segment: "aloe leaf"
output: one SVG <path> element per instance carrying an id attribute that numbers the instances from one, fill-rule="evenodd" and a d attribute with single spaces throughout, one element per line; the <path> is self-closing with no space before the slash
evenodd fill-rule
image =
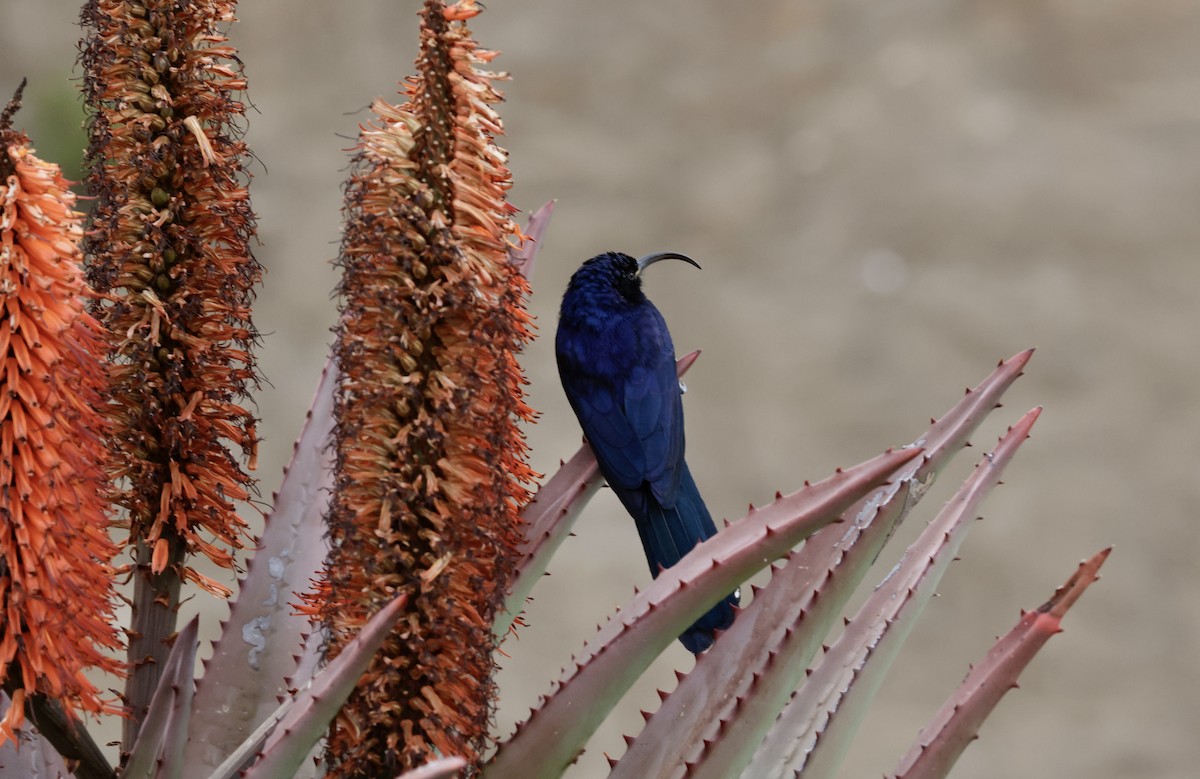
<path id="1" fill-rule="evenodd" d="M 195 617 L 178 633 L 127 763 L 121 774 L 122 779 L 178 779 L 183 766 L 183 754 L 192 707 L 194 688 L 194 668 L 198 642 L 198 617 Z"/>
<path id="2" fill-rule="evenodd" d="M 897 471 L 892 482 L 845 511 L 842 523 L 821 529 L 774 571 L 770 581 L 741 612 L 725 638 L 697 659 L 696 667 L 682 679 L 614 767 L 610 779 L 627 779 L 666 775 L 687 765 L 692 773 L 731 776 L 740 771 L 793 690 L 826 634 L 895 528 L 920 497 L 932 479 L 959 450 L 1021 372 L 1032 353 L 1031 349 L 1001 363 L 916 441 L 925 448 L 925 458 L 913 460 Z"/>
<path id="3" fill-rule="evenodd" d="M 332 453 L 327 445 L 333 426 L 333 396 L 338 374 L 332 356 L 326 363 L 307 418 L 274 501 L 256 552 L 249 562 L 246 576 L 239 584 L 238 593 L 198 685 L 191 731 L 183 765 L 186 779 L 200 779 L 210 773 L 236 746 L 278 706 L 291 687 L 307 680 L 294 678 L 307 633 L 313 632 L 309 619 L 295 612 L 296 594 L 310 587 L 328 551 L 322 520 L 332 484 Z"/>
<path id="4" fill-rule="evenodd" d="M 685 628 L 725 594 L 819 528 L 836 519 L 838 513 L 886 480 L 895 470 L 922 453 L 914 448 L 886 453 L 758 509 L 697 546 L 677 564 L 664 572 L 605 624 L 585 646 L 580 659 L 545 701 L 499 750 L 483 771 L 489 779 L 556 777 L 579 755 L 587 739 L 633 682 L 670 642 Z"/>
<path id="5" fill-rule="evenodd" d="M 550 200 L 530 215 L 525 233 L 526 239 L 519 248 L 509 247 L 509 260 L 516 264 L 521 274 L 527 279 L 531 278 L 536 258 L 555 206 L 556 200 Z"/>
<path id="6" fill-rule="evenodd" d="M 0 747 L 0 779 L 74 779 L 75 775 L 68 770 L 63 759 L 49 743 L 34 731 L 22 730 L 16 733 L 20 743 L 10 740 Z"/>
<path id="7" fill-rule="evenodd" d="M 532 589 L 545 572 L 553 555 L 569 535 L 581 511 L 604 483 L 591 448 L 585 443 L 538 491 L 522 513 L 526 526 L 526 538 L 522 548 L 523 555 L 517 566 L 503 609 L 498 613 L 493 626 L 493 633 L 499 639 L 505 637 L 523 608 Z"/>
<path id="8" fill-rule="evenodd" d="M 862 510 L 843 513 L 843 522 L 822 529 L 821 534 L 833 529 L 846 543 L 836 558 L 805 553 L 818 534 L 807 540 L 803 549 L 791 553 L 780 566 L 773 569 L 769 585 L 755 591 L 752 603 L 740 611 L 733 625 L 709 651 L 697 658 L 696 665 L 663 702 L 611 772 L 610 779 L 635 779 L 686 772 L 689 777 L 734 777 L 747 762 L 791 693 L 842 608 L 905 512 L 910 494 L 905 481 L 876 490 Z M 892 499 L 879 503 L 883 492 L 891 492 Z"/>
<path id="9" fill-rule="evenodd" d="M 235 775 L 245 779 L 291 779 L 299 768 L 355 686 L 402 612 L 409 597 L 401 594 L 370 619 L 351 642 L 332 660 L 313 677 L 307 685 L 282 704 L 209 775 L 209 779 L 232 779 Z M 259 758 L 251 767 L 242 770 L 257 754 Z"/>
<path id="10" fill-rule="evenodd" d="M 802 770 L 807 779 L 833 776 L 865 711 L 900 648 L 966 536 L 981 501 L 999 481 L 1001 475 L 1041 411 L 1035 407 L 1007 432 L 993 452 L 986 455 L 960 489 L 905 553 L 901 561 L 876 588 L 781 713 L 742 776 L 757 779 L 797 775 Z"/>
<path id="11" fill-rule="evenodd" d="M 525 531 L 525 538 L 521 548 L 522 558 L 518 563 L 503 610 L 497 617 L 493 627 L 494 636 L 501 639 L 508 633 L 536 583 L 544 574 L 554 554 L 569 535 L 583 508 L 604 482 L 589 444 L 585 443 L 538 491 L 522 512 Z M 699 357 L 700 351 L 696 350 L 676 360 L 677 373 L 681 378 Z"/>
<path id="12" fill-rule="evenodd" d="M 72 770 L 77 779 L 116 779 L 116 773 L 107 758 L 86 727 L 84 721 L 64 707 L 59 700 L 37 693 L 25 696 L 25 721 L 36 729 L 37 738 L 50 745 L 67 764 L 73 766 Z M 10 703 L 7 696 L 0 690 L 0 700 L 6 702 L 0 708 L 1 715 Z M 18 733 L 29 733 L 27 729 Z"/>
<path id="13" fill-rule="evenodd" d="M 397 779 L 450 779 L 458 774 L 460 770 L 466 766 L 466 761 L 458 756 L 439 759 L 400 775 Z"/>
<path id="14" fill-rule="evenodd" d="M 1057 590 L 1047 603 L 1035 610 L 1023 613 L 1017 625 L 994 645 L 981 662 L 972 668 L 963 682 L 919 735 L 915 744 L 891 775 L 892 779 L 938 779 L 946 776 L 968 744 L 977 736 L 980 726 L 1006 692 L 1016 687 L 1019 674 L 1050 638 L 1060 632 L 1062 618 L 1078 598 L 1098 578 L 1098 571 L 1111 551 L 1111 547 L 1103 550 L 1081 564 L 1065 585 Z"/>
<path id="15" fill-rule="evenodd" d="M 65 761 L 54 747 L 35 729 L 27 722 L 25 726 L 16 731 L 16 738 L 6 740 L 0 747 L 0 779 L 70 779 L 76 775 L 67 770 Z M 0 718 L 4 715 L 12 702 L 5 692 L 0 691 Z"/>

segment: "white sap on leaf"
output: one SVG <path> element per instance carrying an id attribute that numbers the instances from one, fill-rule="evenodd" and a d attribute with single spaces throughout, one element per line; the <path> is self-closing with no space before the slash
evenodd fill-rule
<path id="1" fill-rule="evenodd" d="M 266 645 L 266 638 L 265 633 L 270 626 L 270 619 L 266 616 L 259 616 L 242 627 L 242 640 L 252 646 L 247 655 L 247 663 L 255 671 L 261 670 L 259 658 Z"/>

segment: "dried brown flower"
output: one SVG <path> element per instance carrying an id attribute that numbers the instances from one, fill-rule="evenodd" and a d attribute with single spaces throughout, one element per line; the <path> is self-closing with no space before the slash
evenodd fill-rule
<path id="1" fill-rule="evenodd" d="M 100 325 L 85 311 L 90 291 L 80 263 L 81 215 L 73 210 L 75 199 L 57 165 L 38 160 L 24 135 L 8 128 L 15 101 L 0 119 L 0 294 L 3 306 L 0 335 L 0 681 L 14 700 L 0 724 L 0 744 L 12 737 L 22 722 L 25 697 L 38 694 L 61 702 L 70 713 L 118 711 L 83 674 L 90 667 L 117 674 L 122 666 L 110 653 L 122 646 L 113 622 L 115 544 L 108 538 L 110 489 L 105 468 L 108 458 L 99 396 L 106 383 Z"/>
<path id="2" fill-rule="evenodd" d="M 502 132 L 491 75 L 478 68 L 494 55 L 478 50 L 459 14 L 431 0 L 423 12 L 419 74 L 406 83 L 407 104 L 374 103 L 375 122 L 362 128 L 346 197 L 346 224 L 339 262 L 344 271 L 336 351 L 343 375 L 337 397 L 336 486 L 328 519 L 333 548 L 315 610 L 331 630 L 334 653 L 384 603 L 399 592 L 412 592 L 411 606 L 334 724 L 328 749 L 333 776 L 373 776 L 422 763 L 435 754 L 461 755 L 474 762 L 485 745 L 495 695 L 492 623 L 511 576 L 520 537 L 518 509 L 528 498 L 526 486 L 532 479 L 518 422 L 533 417 L 523 398 L 524 379 L 515 357 L 530 336 L 525 280 L 507 258 L 508 240 L 520 237 L 505 195 L 511 184 L 505 154 L 492 140 Z"/>
<path id="3" fill-rule="evenodd" d="M 257 443 L 254 415 L 242 405 L 256 376 L 251 348 L 257 336 L 250 319 L 253 293 L 262 271 L 248 248 L 255 224 L 246 189 L 246 148 L 236 128 L 245 107 L 234 96 L 246 88 L 235 51 L 220 28 L 234 20 L 232 0 L 90 0 L 83 9 L 85 94 L 91 110 L 88 187 L 97 197 L 86 242 L 92 284 L 104 297 L 94 311 L 110 332 L 112 445 L 120 458 L 116 475 L 128 486 L 118 500 L 126 511 L 138 566 L 130 657 L 134 670 L 130 698 L 137 719 L 167 654 L 163 642 L 173 631 L 181 580 L 188 579 L 217 596 L 229 591 L 189 566 L 187 556 L 199 553 L 223 568 L 234 568 L 234 552 L 243 546 L 247 529 L 234 504 L 249 497 L 254 483 L 229 446 L 240 447 L 252 471 Z"/>

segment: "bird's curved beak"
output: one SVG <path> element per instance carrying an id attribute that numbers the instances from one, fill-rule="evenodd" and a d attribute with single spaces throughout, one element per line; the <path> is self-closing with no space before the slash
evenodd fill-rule
<path id="1" fill-rule="evenodd" d="M 684 261 L 699 269 L 702 267 L 693 259 L 683 254 L 671 252 L 659 252 L 644 256 L 637 260 L 638 276 L 650 265 L 661 260 L 668 259 L 676 259 Z"/>

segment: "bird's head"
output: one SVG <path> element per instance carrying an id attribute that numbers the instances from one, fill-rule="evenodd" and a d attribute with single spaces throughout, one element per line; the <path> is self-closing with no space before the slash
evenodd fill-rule
<path id="1" fill-rule="evenodd" d="M 661 252 L 649 254 L 637 259 L 621 252 L 605 252 L 586 261 L 572 279 L 571 285 L 581 284 L 589 286 L 604 285 L 615 291 L 629 303 L 638 303 L 645 299 L 641 288 L 641 274 L 650 265 L 663 259 L 678 259 L 700 268 L 696 261 L 685 255 L 672 252 Z"/>

